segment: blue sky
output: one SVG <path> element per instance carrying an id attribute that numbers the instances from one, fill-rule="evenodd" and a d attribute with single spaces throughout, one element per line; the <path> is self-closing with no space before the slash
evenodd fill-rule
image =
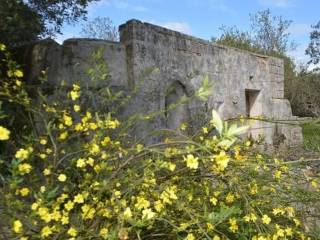
<path id="1" fill-rule="evenodd" d="M 310 26 L 320 21 L 320 0 L 101 0 L 88 6 L 88 20 L 92 19 L 98 16 L 105 17 L 110 17 L 116 26 L 124 23 L 128 20 L 133 18 L 159 25 L 205 39 L 211 39 L 212 36 L 219 36 L 221 32 L 218 30 L 222 25 L 231 26 L 235 25 L 242 30 L 248 30 L 250 26 L 250 14 L 269 7 L 274 15 L 280 15 L 293 22 L 289 30 L 291 34 L 291 39 L 296 41 L 298 45 L 297 49 L 290 53 L 298 62 L 307 62 L 307 57 L 303 54 L 309 40 Z M 65 25 L 63 28 L 63 35 L 56 38 L 60 42 L 68 38 L 79 37 L 83 22 L 79 22 L 74 25 Z"/>

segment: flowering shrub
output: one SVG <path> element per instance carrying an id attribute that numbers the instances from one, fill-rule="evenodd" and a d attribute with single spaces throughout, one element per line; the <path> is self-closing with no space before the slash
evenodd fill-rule
<path id="1" fill-rule="evenodd" d="M 43 93 L 39 92 L 41 104 L 32 104 L 21 80 L 23 73 L 19 69 L 8 66 L 8 73 L 3 77 L 4 83 L 0 92 L 3 101 L 9 104 L 19 104 L 28 112 L 32 114 L 34 120 L 28 136 L 13 137 L 12 131 L 16 127 L 8 123 L 0 126 L 1 153 L 0 222 L 4 239 L 149 239 L 183 239 L 187 240 L 204 239 L 251 239 L 255 240 L 280 239 L 320 239 L 315 229 L 305 224 L 306 211 L 314 207 L 320 197 L 319 190 L 319 178 L 300 173 L 305 164 L 298 162 L 286 162 L 254 151 L 252 142 L 239 140 L 238 136 L 246 131 L 247 127 L 238 127 L 222 121 L 217 113 L 213 110 L 211 122 L 204 126 L 199 134 L 188 139 L 166 139 L 161 143 L 145 146 L 129 141 L 119 134 L 122 124 L 111 114 L 105 114 L 84 109 L 80 103 L 83 91 L 77 83 L 73 85 L 62 102 L 69 102 L 65 105 L 48 101 Z"/>

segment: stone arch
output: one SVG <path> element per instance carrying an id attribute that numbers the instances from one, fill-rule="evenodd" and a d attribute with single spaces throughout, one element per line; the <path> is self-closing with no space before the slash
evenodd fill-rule
<path id="1" fill-rule="evenodd" d="M 190 114 L 188 105 L 186 101 L 183 100 L 187 98 L 187 96 L 188 96 L 186 88 L 180 81 L 176 81 L 171 84 L 167 90 L 165 98 L 165 106 L 166 126 L 167 128 L 175 130 L 179 130 L 182 123 L 189 123 L 190 121 Z"/>

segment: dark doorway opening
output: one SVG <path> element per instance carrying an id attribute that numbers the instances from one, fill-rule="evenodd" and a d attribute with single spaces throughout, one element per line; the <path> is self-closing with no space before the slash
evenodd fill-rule
<path id="1" fill-rule="evenodd" d="M 254 117 L 254 116 L 258 116 L 261 112 L 261 107 L 259 103 L 258 105 L 257 99 L 260 92 L 259 90 L 255 90 L 247 89 L 245 90 L 246 108 L 246 114 L 247 118 Z"/>

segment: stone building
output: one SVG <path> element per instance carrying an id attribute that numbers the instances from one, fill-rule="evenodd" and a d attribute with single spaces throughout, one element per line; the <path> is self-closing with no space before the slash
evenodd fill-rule
<path id="1" fill-rule="evenodd" d="M 153 130 L 163 128 L 178 129 L 181 123 L 188 123 L 192 132 L 201 125 L 207 117 L 210 117 L 211 109 L 216 109 L 224 119 L 231 119 L 241 115 L 253 118 L 257 116 L 263 116 L 274 121 L 250 121 L 251 128 L 249 134 L 254 137 L 263 136 L 267 145 L 274 145 L 279 138 L 287 145 L 299 145 L 302 141 L 301 127 L 286 124 L 282 121 L 295 121 L 289 101 L 284 98 L 284 77 L 283 60 L 276 58 L 257 54 L 233 48 L 213 44 L 203 40 L 147 23 L 136 20 L 131 20 L 119 27 L 120 33 L 120 42 L 114 42 L 90 39 L 68 39 L 61 46 L 53 41 L 40 42 L 33 47 L 31 54 L 29 78 L 31 81 L 39 76 L 41 70 L 47 69 L 49 83 L 55 85 L 63 81 L 70 83 L 76 81 L 86 86 L 91 84 L 85 70 L 92 65 L 91 54 L 99 49 L 103 49 L 103 58 L 108 65 L 112 87 L 120 89 L 127 93 L 134 89 L 138 89 L 132 100 L 123 111 L 122 116 L 127 116 L 131 114 L 148 114 L 159 112 L 155 117 L 139 123 L 133 130 L 133 134 L 140 137 L 145 136 Z M 177 102 L 182 98 L 190 96 L 201 87 L 204 76 L 208 76 L 212 88 L 212 92 L 207 102 L 192 98 L 189 102 L 179 105 L 170 111 L 169 106 Z M 154 68 L 158 71 L 147 71 Z"/>

